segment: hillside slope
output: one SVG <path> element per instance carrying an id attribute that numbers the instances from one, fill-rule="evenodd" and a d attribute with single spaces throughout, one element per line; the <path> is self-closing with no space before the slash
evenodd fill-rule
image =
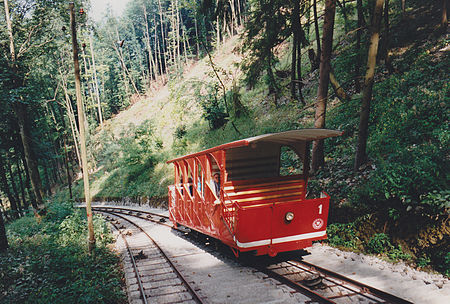
<path id="1" fill-rule="evenodd" d="M 341 35 L 332 62 L 336 76 L 348 92 L 353 94 L 351 100 L 343 102 L 334 97 L 331 88 L 327 116 L 327 127 L 345 131 L 344 136 L 326 141 L 326 167 L 309 181 L 310 191 L 326 190 L 332 197 L 330 212 L 329 242 L 334 245 L 384 255 L 390 259 L 404 259 L 414 261 L 422 267 L 432 264 L 441 271 L 448 274 L 450 270 L 450 256 L 448 252 L 450 233 L 448 215 L 450 196 L 448 185 L 449 159 L 448 155 L 449 135 L 449 93 L 448 74 L 450 58 L 448 34 L 438 32 L 435 25 L 439 15 L 436 9 L 420 3 L 404 16 L 398 14 L 391 21 L 392 43 L 390 51 L 394 72 L 390 74 L 383 61 L 378 62 L 372 104 L 368 145 L 370 161 L 356 175 L 352 169 L 361 95 L 354 93 L 353 76 L 354 41 L 351 36 Z M 184 73 L 170 79 L 166 85 L 144 97 L 109 121 L 91 140 L 91 153 L 98 169 L 92 176 L 93 195 L 97 197 L 141 197 L 164 196 L 172 179 L 172 168 L 165 163 L 168 159 L 241 138 L 267 133 L 312 126 L 318 74 L 317 70 L 304 75 L 304 92 L 307 106 L 290 98 L 288 72 L 289 42 L 282 44 L 278 50 L 279 61 L 277 65 L 280 94 L 276 97 L 268 94 L 267 86 L 262 80 L 253 88 L 247 88 L 241 81 L 241 71 L 234 65 L 243 59 L 232 50 L 238 48 L 239 38 L 233 37 L 212 57 L 220 78 L 226 85 L 227 104 L 223 102 L 222 88 L 211 66 L 208 56 L 186 68 Z M 305 54 L 302 71 L 311 70 Z M 82 192 L 79 184 L 78 193 L 80 197 Z"/>

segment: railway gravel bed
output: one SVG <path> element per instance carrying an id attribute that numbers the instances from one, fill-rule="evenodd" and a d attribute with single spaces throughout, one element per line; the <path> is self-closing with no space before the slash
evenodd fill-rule
<path id="1" fill-rule="evenodd" d="M 316 303 L 310 298 L 251 268 L 243 266 L 231 258 L 225 257 L 221 254 L 198 246 L 183 238 L 181 233 L 166 227 L 134 218 L 141 225 L 158 241 L 174 260 L 177 266 L 205 299 L 210 303 Z M 392 264 L 381 260 L 375 257 L 341 251 L 325 245 L 317 244 L 307 250 L 312 254 L 305 256 L 304 260 L 343 275 L 350 278 L 405 299 L 414 303 L 428 303 L 439 304 L 450 303 L 450 287 L 449 280 L 440 275 L 436 275 L 418 271 L 410 268 L 403 264 Z M 122 206 L 128 208 L 168 215 L 168 210 L 136 206 Z M 357 298 L 350 301 L 344 301 L 340 303 L 370 303 L 367 299 Z M 98 207 L 120 207 L 118 206 L 102 204 Z M 118 249 L 123 252 L 120 245 L 118 241 Z"/>
<path id="2" fill-rule="evenodd" d="M 221 255 L 209 252 L 180 237 L 181 233 L 164 226 L 130 216 L 123 216 L 131 219 L 146 231 L 162 248 L 184 276 L 195 289 L 205 303 L 318 303 L 286 286 L 281 285 L 278 281 L 269 278 L 265 275 L 256 271 L 250 267 L 244 267 L 239 263 Z M 131 266 L 131 261 L 127 257 L 125 245 L 118 238 L 117 249 L 124 258 L 124 267 L 130 303 L 138 303 L 137 297 L 138 293 L 135 280 L 135 274 Z M 156 299 L 151 303 L 162 303 Z"/>

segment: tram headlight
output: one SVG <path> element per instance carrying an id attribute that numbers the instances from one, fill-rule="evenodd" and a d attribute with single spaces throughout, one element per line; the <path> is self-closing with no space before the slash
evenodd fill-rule
<path id="1" fill-rule="evenodd" d="M 294 213 L 292 212 L 288 212 L 285 214 L 285 218 L 286 222 L 290 223 L 294 218 Z"/>

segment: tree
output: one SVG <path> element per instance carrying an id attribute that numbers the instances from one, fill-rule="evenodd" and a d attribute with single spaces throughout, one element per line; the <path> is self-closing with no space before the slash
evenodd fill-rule
<path id="1" fill-rule="evenodd" d="M 366 74 L 364 80 L 363 94 L 361 103 L 360 116 L 357 145 L 354 166 L 354 171 L 359 170 L 359 167 L 367 161 L 367 155 L 366 150 L 368 135 L 368 129 L 370 109 L 370 102 L 372 98 L 372 92 L 374 80 L 374 76 L 376 63 L 376 59 L 378 51 L 379 36 L 384 0 L 376 0 L 371 27 L 371 34 L 368 54 Z"/>
<path id="2" fill-rule="evenodd" d="M 43 35 L 43 33 L 48 24 L 41 20 L 45 12 L 45 8 L 39 5 L 24 11 L 18 11 L 15 17 L 22 21 L 19 32 L 16 34 L 20 39 L 21 44 L 17 52 L 15 46 L 15 34 L 10 16 L 9 1 L 4 0 L 5 17 L 9 41 L 9 66 L 11 71 L 9 87 L 10 96 L 13 97 L 11 101 L 13 110 L 17 118 L 18 123 L 25 156 L 33 190 L 38 204 L 43 204 L 42 196 L 43 195 L 41 178 L 38 169 L 38 164 L 35 156 L 32 150 L 31 135 L 27 124 L 28 118 L 26 99 L 27 95 L 23 89 L 25 86 L 25 73 L 24 69 L 30 69 L 28 56 L 32 56 L 31 53 L 49 43 L 52 39 Z M 38 206 L 34 205 L 35 213 Z M 31 13 L 31 18 L 26 14 Z M 37 40 L 36 36 L 42 38 Z"/>
<path id="3" fill-rule="evenodd" d="M 6 251 L 8 247 L 8 243 L 6 233 L 6 232 L 4 224 L 3 213 L 0 209 L 0 252 L 2 252 Z"/>
<path id="4" fill-rule="evenodd" d="M 328 87 L 330 78 L 331 62 L 330 64 L 332 49 L 333 35 L 335 14 L 336 0 L 326 0 L 325 5 L 325 11 L 323 29 L 322 50 L 320 62 L 320 75 L 317 99 L 316 104 L 314 128 L 325 128 L 325 123 L 326 107 L 328 95 Z M 313 141 L 312 156 L 312 170 L 317 171 L 320 167 L 324 165 L 324 153 L 323 140 Z"/>
<path id="5" fill-rule="evenodd" d="M 89 252 L 92 252 L 95 245 L 95 239 L 93 223 L 93 217 L 91 207 L 91 199 L 89 185 L 89 176 L 87 160 L 87 155 L 85 133 L 84 117 L 83 110 L 81 90 L 80 69 L 78 59 L 78 47 L 76 31 L 76 24 L 74 10 L 74 3 L 69 3 L 70 15 L 70 19 L 72 38 L 75 82 L 77 105 L 79 113 L 78 117 L 79 121 L 80 137 L 80 141 L 82 164 L 85 197 L 86 203 L 86 208 L 88 227 L 89 240 L 88 244 Z"/>
<path id="6" fill-rule="evenodd" d="M 440 0 L 442 1 L 441 18 L 441 24 L 440 24 L 442 31 L 446 32 L 448 23 L 447 10 L 447 4 L 448 0 Z"/>

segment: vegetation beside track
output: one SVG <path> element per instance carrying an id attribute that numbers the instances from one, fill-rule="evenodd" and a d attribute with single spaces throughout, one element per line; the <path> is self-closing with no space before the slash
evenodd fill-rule
<path id="1" fill-rule="evenodd" d="M 71 203 L 52 202 L 48 206 L 46 214 L 38 222 L 33 215 L 28 215 L 7 225 L 8 239 L 10 247 L 8 251 L 0 254 L 0 303 L 126 303 L 126 297 L 123 291 L 123 280 L 119 265 L 119 257 L 112 252 L 108 246 L 113 240 L 106 223 L 100 216 L 94 216 L 94 227 L 96 234 L 96 247 L 92 254 L 88 255 L 87 244 L 87 235 L 85 213 L 73 207 Z"/>

